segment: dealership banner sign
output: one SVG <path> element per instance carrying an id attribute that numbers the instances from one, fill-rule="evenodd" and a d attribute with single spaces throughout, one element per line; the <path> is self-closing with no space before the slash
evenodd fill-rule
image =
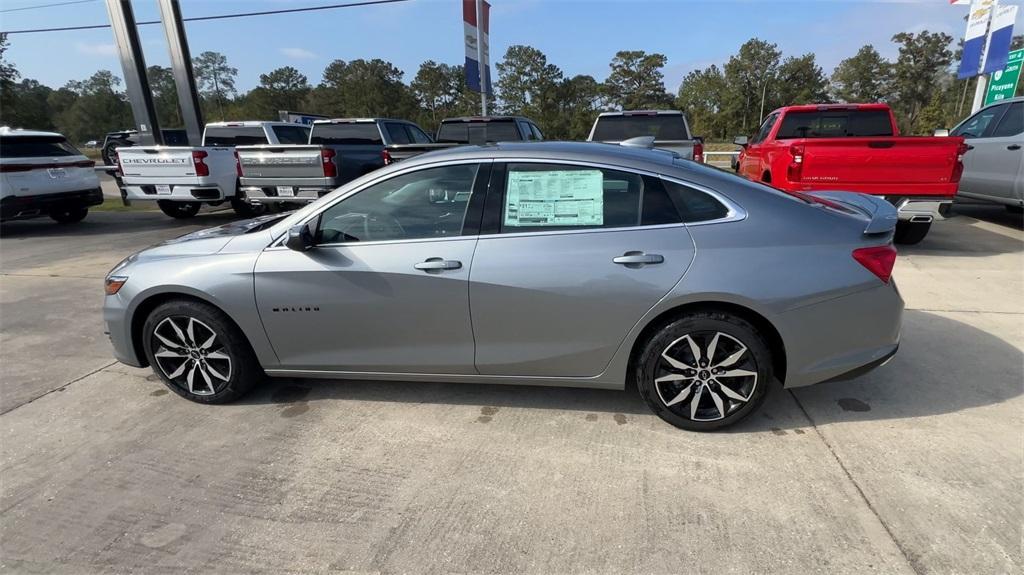
<path id="1" fill-rule="evenodd" d="M 467 85 L 471 90 L 488 94 L 493 93 L 489 67 L 489 14 L 490 6 L 487 2 L 479 0 L 463 0 L 463 12 L 465 47 L 465 73 Z M 478 6 L 479 8 L 479 23 L 478 20 Z M 483 86 L 480 85 L 483 77 Z"/>
<path id="2" fill-rule="evenodd" d="M 985 51 L 986 55 L 982 72 L 987 74 L 1002 70 L 1006 67 L 1013 34 L 1013 27 L 1019 6 L 1013 5 L 995 7 L 991 22 L 988 45 Z"/>
<path id="3" fill-rule="evenodd" d="M 989 24 L 993 10 L 997 5 L 997 0 L 973 0 L 970 5 L 966 33 L 964 39 L 962 58 L 958 72 L 958 78 L 962 79 L 979 75 L 981 71 L 982 59 L 987 41 Z"/>

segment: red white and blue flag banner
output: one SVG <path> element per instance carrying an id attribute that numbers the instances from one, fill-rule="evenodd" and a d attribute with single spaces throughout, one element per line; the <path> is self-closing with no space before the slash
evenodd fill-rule
<path id="1" fill-rule="evenodd" d="M 982 73 L 988 74 L 1003 70 L 1007 66 L 1009 52 L 1012 40 L 1014 23 L 1017 15 L 1018 6 L 1014 5 L 996 6 L 991 22 L 988 45 L 985 51 L 985 62 L 982 68 Z"/>
<path id="2" fill-rule="evenodd" d="M 490 5 L 485 1 L 480 2 L 480 20 L 478 24 L 477 11 L 477 0 L 463 0 L 463 12 L 465 47 L 465 72 L 467 86 L 472 90 L 478 92 L 493 93 L 489 67 L 489 15 Z M 484 90 L 481 89 L 481 66 L 483 70 Z"/>
<path id="3" fill-rule="evenodd" d="M 961 61 L 958 73 L 960 79 L 976 76 L 981 73 L 981 61 L 986 43 L 989 24 L 993 10 L 998 7 L 998 0 L 973 0 L 970 5 Z"/>

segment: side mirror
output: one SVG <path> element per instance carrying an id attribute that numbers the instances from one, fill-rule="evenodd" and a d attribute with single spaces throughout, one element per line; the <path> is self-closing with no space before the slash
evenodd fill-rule
<path id="1" fill-rule="evenodd" d="M 941 129 L 935 129 L 933 133 L 933 136 L 938 137 L 947 137 L 951 134 L 950 133 L 948 129 L 939 128 Z"/>
<path id="2" fill-rule="evenodd" d="M 314 238 L 308 224 L 301 224 L 289 228 L 284 245 L 292 250 L 302 252 L 307 251 L 314 246 Z"/>
<path id="3" fill-rule="evenodd" d="M 746 136 L 736 136 L 733 141 L 734 144 L 743 147 L 747 147 L 749 142 L 748 137 Z"/>

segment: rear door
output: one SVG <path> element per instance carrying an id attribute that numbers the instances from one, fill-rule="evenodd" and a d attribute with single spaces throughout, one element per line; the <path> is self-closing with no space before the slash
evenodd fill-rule
<path id="1" fill-rule="evenodd" d="M 1000 199 L 1021 199 L 1021 183 L 1019 177 L 1024 151 L 1024 102 L 1014 102 L 981 110 L 955 130 L 953 135 L 962 135 L 970 148 L 964 156 L 964 171 L 960 184 L 960 191 Z"/>
<path id="2" fill-rule="evenodd" d="M 695 253 L 689 233 L 667 201 L 661 181 L 651 176 L 576 163 L 503 163 L 495 161 L 488 195 L 482 233 L 473 259 L 469 289 L 476 349 L 476 367 L 482 375 L 586 377 L 601 374 L 629 329 L 681 279 Z"/>
<path id="3" fill-rule="evenodd" d="M 282 366 L 289 369 L 373 373 L 473 374 L 473 334 L 469 316 L 468 279 L 476 241 L 484 190 L 473 186 L 478 173 L 485 186 L 489 164 L 463 162 L 437 167 L 416 168 L 374 183 L 324 209 L 310 224 L 316 231 L 316 246 L 303 253 L 278 246 L 270 247 L 259 257 L 255 269 L 255 293 L 260 317 Z"/>

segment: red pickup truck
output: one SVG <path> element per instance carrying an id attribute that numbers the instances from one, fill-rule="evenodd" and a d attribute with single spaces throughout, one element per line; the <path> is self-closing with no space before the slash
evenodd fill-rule
<path id="1" fill-rule="evenodd" d="M 897 207 L 899 220 L 894 241 L 906 244 L 918 243 L 926 236 L 932 221 L 944 219 L 953 201 L 963 169 L 962 156 L 967 150 L 962 137 L 900 137 L 892 110 L 885 104 L 792 105 L 777 109 L 766 118 L 759 131 L 753 138 L 739 137 L 733 142 L 742 147 L 736 170 L 743 176 L 789 192 L 828 190 L 852 191 L 882 196 Z"/>

